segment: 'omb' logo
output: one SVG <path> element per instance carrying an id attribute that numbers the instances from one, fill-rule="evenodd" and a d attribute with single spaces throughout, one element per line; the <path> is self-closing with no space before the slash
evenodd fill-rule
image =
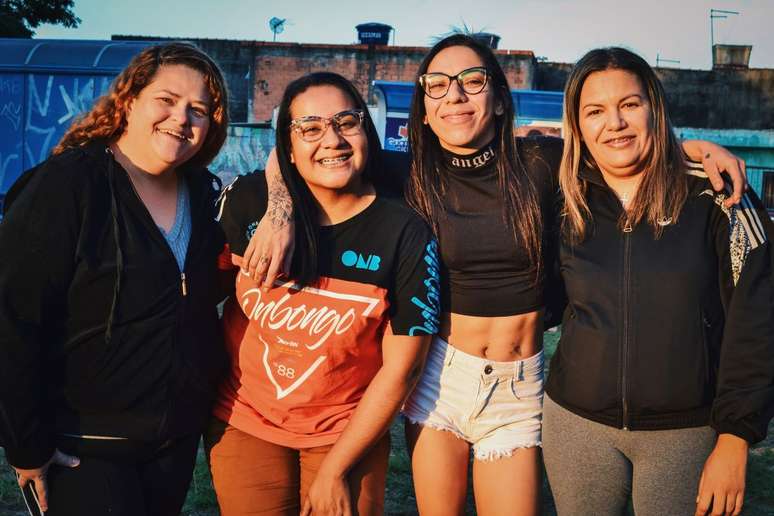
<path id="1" fill-rule="evenodd" d="M 341 258 L 342 263 L 346 266 L 364 270 L 375 271 L 379 270 L 381 258 L 376 255 L 369 255 L 365 258 L 363 255 L 351 250 L 348 250 L 342 253 Z"/>

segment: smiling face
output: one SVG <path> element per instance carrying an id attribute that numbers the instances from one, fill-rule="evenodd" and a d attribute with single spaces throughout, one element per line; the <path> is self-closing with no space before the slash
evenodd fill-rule
<path id="1" fill-rule="evenodd" d="M 653 127 L 650 102 L 638 77 L 629 71 L 613 69 L 591 73 L 586 79 L 581 90 L 578 117 L 582 140 L 603 174 L 617 178 L 634 176 L 640 173 L 646 160 L 652 149 Z"/>
<path id="2" fill-rule="evenodd" d="M 295 164 L 296 168 L 313 193 L 318 190 L 339 191 L 344 189 L 351 191 L 361 185 L 361 175 L 368 160 L 368 139 L 364 128 L 344 136 L 332 124 L 328 124 L 319 140 L 312 142 L 305 141 L 295 130 L 290 129 L 291 161 Z M 322 85 L 310 87 L 295 97 L 290 105 L 290 117 L 294 120 L 312 116 L 328 119 L 339 113 L 356 109 L 357 106 L 349 94 L 332 85 Z"/>
<path id="3" fill-rule="evenodd" d="M 442 147 L 452 152 L 463 154 L 468 154 L 477 151 L 493 139 L 496 131 L 495 114 L 497 101 L 493 92 L 493 86 L 490 81 L 480 93 L 471 95 L 464 92 L 456 81 L 452 81 L 447 94 L 443 98 L 433 99 L 424 95 L 425 121 L 438 138 Z M 439 72 L 453 76 L 466 69 L 485 66 L 484 62 L 474 50 L 465 46 L 452 46 L 441 51 L 433 58 L 428 67 L 427 73 Z"/>
<path id="4" fill-rule="evenodd" d="M 193 157 L 203 145 L 210 123 L 211 99 L 203 74 L 184 65 L 166 65 L 159 68 L 153 79 L 129 105 L 126 128 L 117 142 L 123 153 L 138 167 L 146 172 L 157 175 L 173 170 Z"/>

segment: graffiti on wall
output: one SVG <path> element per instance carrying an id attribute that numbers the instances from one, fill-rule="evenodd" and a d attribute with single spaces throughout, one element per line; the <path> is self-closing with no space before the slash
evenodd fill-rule
<path id="1" fill-rule="evenodd" d="M 23 172 L 45 160 L 53 148 L 76 117 L 90 109 L 95 99 L 108 90 L 112 77 L 107 75 L 35 74 L 1 74 L 0 79 L 0 197 Z M 264 168 L 268 154 L 274 145 L 274 131 L 268 127 L 230 127 L 225 145 L 210 167 L 212 171 L 220 176 L 225 185 L 231 182 L 237 175 Z"/>
<path id="2" fill-rule="evenodd" d="M 5 102 L 0 109 L 0 117 L 5 119 L 13 126 L 14 130 L 18 130 L 21 122 L 21 105 L 13 102 Z"/>
<path id="3" fill-rule="evenodd" d="M 23 77 L 19 74 L 0 75 L 0 192 L 5 192 L 22 170 L 21 150 L 23 106 Z"/>
<path id="4" fill-rule="evenodd" d="M 274 131 L 269 127 L 229 127 L 228 136 L 223 148 L 210 166 L 211 171 L 219 176 L 225 185 L 230 184 L 237 175 L 242 175 L 257 169 L 263 169 L 269 153 L 275 144 Z"/>
<path id="5" fill-rule="evenodd" d="M 48 155 L 51 149 L 61 137 L 77 115 L 89 109 L 92 105 L 95 98 L 107 91 L 111 78 L 106 76 L 37 75 L 29 73 L 24 145 L 25 153 L 25 166 L 30 167 L 44 160 Z"/>
<path id="6" fill-rule="evenodd" d="M 112 77 L 101 75 L 42 74 L 3 74 L 0 78 L 0 193 L 5 192 L 23 171 L 36 165 L 45 159 L 77 115 L 89 109 L 96 97 L 107 91 Z"/>

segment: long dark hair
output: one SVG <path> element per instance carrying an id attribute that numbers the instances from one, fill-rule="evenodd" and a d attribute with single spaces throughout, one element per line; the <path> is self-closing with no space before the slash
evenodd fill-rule
<path id="1" fill-rule="evenodd" d="M 381 147 L 377 131 L 369 113 L 367 105 L 358 91 L 351 82 L 338 74 L 327 72 L 315 72 L 294 80 L 286 87 L 278 110 L 276 140 L 276 152 L 282 176 L 293 202 L 296 231 L 295 239 L 296 243 L 291 268 L 291 276 L 299 285 L 308 285 L 315 282 L 319 276 L 318 266 L 319 244 L 319 217 L 320 213 L 313 196 L 306 183 L 291 160 L 290 124 L 292 120 L 290 110 L 293 100 L 311 87 L 320 86 L 333 86 L 348 95 L 354 103 L 356 108 L 364 112 L 362 130 L 366 133 L 368 148 L 368 157 L 361 177 L 364 182 L 373 184 L 378 181 L 381 173 Z"/>
<path id="2" fill-rule="evenodd" d="M 440 40 L 430 51 L 419 66 L 417 78 L 426 72 L 433 58 L 444 49 L 457 46 L 470 48 L 481 58 L 489 75 L 489 85 L 495 96 L 495 102 L 502 106 L 502 114 L 496 116 L 496 167 L 499 186 L 503 198 L 502 220 L 512 232 L 516 245 L 523 247 L 536 268 L 536 280 L 540 275 L 543 225 L 536 187 L 522 163 L 516 148 L 513 125 L 515 111 L 506 76 L 491 49 L 469 35 L 455 34 Z M 437 236 L 443 213 L 442 197 L 446 188 L 446 178 L 438 171 L 438 165 L 443 159 L 440 141 L 430 126 L 423 123 L 425 118 L 424 91 L 417 81 L 412 98 L 409 120 L 409 140 L 412 156 L 412 166 L 406 192 L 407 202 L 428 222 Z"/>
<path id="3" fill-rule="evenodd" d="M 657 239 L 663 231 L 663 221 L 670 219 L 675 223 L 687 197 L 688 186 L 685 171 L 684 154 L 670 123 L 665 92 L 656 74 L 646 61 L 632 51 L 618 47 L 592 49 L 578 61 L 567 80 L 564 97 L 564 115 L 563 122 L 564 148 L 559 177 L 564 197 L 564 214 L 563 229 L 570 242 L 579 242 L 585 238 L 587 222 L 591 220 L 591 214 L 585 198 L 586 184 L 579 177 L 580 167 L 599 169 L 582 140 L 579 124 L 580 96 L 585 81 L 592 73 L 607 70 L 624 70 L 637 76 L 649 100 L 653 137 L 653 143 L 649 154 L 643 164 L 643 177 L 632 203 L 619 222 L 622 228 L 627 222 L 633 227 L 645 219 L 652 227 Z"/>

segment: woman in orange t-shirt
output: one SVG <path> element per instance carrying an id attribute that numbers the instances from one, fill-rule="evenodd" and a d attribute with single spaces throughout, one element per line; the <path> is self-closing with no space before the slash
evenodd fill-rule
<path id="1" fill-rule="evenodd" d="M 277 150 L 281 171 L 296 206 L 296 248 L 289 280 L 266 291 L 247 274 L 237 273 L 236 289 L 224 308 L 225 342 L 233 363 L 220 391 L 206 440 L 213 478 L 222 514 L 275 514 L 382 513 L 389 448 L 388 427 L 419 376 L 431 334 L 438 330 L 439 266 L 436 243 L 426 224 L 405 205 L 377 194 L 374 185 L 381 170 L 379 140 L 364 101 L 349 81 L 333 73 L 313 73 L 292 82 L 285 92 L 278 115 Z M 222 270 L 236 273 L 256 223 L 266 212 L 268 192 L 263 172 L 241 177 L 223 192 L 219 217 L 229 245 L 221 259 Z"/>

